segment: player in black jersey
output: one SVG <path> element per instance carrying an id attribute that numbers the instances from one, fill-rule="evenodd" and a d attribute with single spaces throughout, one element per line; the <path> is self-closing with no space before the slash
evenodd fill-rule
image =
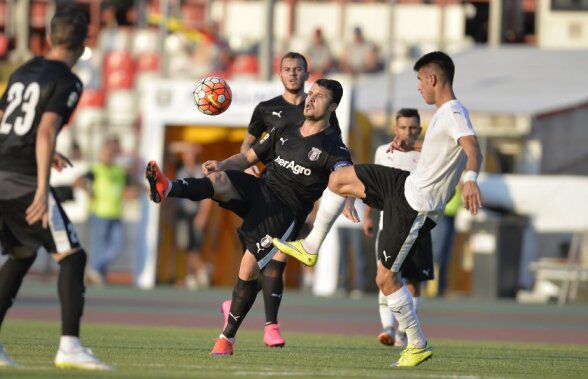
<path id="1" fill-rule="evenodd" d="M 280 79 L 283 85 L 284 89 L 283 93 L 273 98 L 259 103 L 254 110 L 249 124 L 247 133 L 241 146 L 241 152 L 245 152 L 249 149 L 262 137 L 264 133 L 268 133 L 271 129 L 294 123 L 300 123 L 304 121 L 304 106 L 306 95 L 304 88 L 304 83 L 308 80 L 309 74 L 307 60 L 302 54 L 295 52 L 289 52 L 282 57 L 280 67 Z M 340 130 L 336 114 L 332 113 L 329 121 L 330 125 L 335 127 L 340 135 Z"/>
<path id="2" fill-rule="evenodd" d="M 8 254 L 8 259 L 0 270 L 0 324 L 16 297 L 24 277 L 35 260 L 38 249 L 43 246 L 59 264 L 58 292 L 61 305 L 62 334 L 55 362 L 56 367 L 95 370 L 111 370 L 109 366 L 99 360 L 81 344 L 79 337 L 80 323 L 84 305 L 84 273 L 86 261 L 86 253 L 80 246 L 73 227 L 49 186 L 50 168 L 53 161 L 55 168 L 63 168 L 63 158 L 54 154 L 56 137 L 63 125 L 67 123 L 82 93 L 82 83 L 71 69 L 83 52 L 88 28 L 86 17 L 77 9 L 67 8 L 58 11 L 52 19 L 50 37 L 51 48 L 46 57 L 37 57 L 24 64 L 11 75 L 7 88 L 0 100 L 0 203 L 0 238 L 3 254 Z M 12 366 L 17 365 L 6 353 L 0 343 L 0 366 Z"/>
<path id="3" fill-rule="evenodd" d="M 152 201 L 159 202 L 166 197 L 188 198 L 195 201 L 210 198 L 243 218 L 243 224 L 237 229 L 245 250 L 241 263 L 237 283 L 234 288 L 227 323 L 210 354 L 215 355 L 229 355 L 233 353 L 233 344 L 239 327 L 255 300 L 258 290 L 258 276 L 269 268 L 272 260 L 285 258 L 283 254 L 271 246 L 272 236 L 296 236 L 313 206 L 327 185 L 330 173 L 338 169 L 352 164 L 350 154 L 336 130 L 329 123 L 330 114 L 334 112 L 342 96 L 343 90 L 339 82 L 321 78 L 312 87 L 305 101 L 304 122 L 273 129 L 248 151 L 234 155 L 220 162 L 208 161 L 202 165 L 207 178 L 183 178 L 171 182 L 159 169 L 154 161 L 149 162 L 145 173 L 150 185 Z M 260 179 L 242 171 L 259 161 L 268 162 Z"/>
<path id="4" fill-rule="evenodd" d="M 274 128 L 278 129 L 286 125 L 299 124 L 304 121 L 304 107 L 307 94 L 304 89 L 304 85 L 309 76 L 307 60 L 303 55 L 296 52 L 288 52 L 281 59 L 279 76 L 284 88 L 283 93 L 269 100 L 260 102 L 254 109 L 248 128 L 248 132 L 241 146 L 241 152 L 245 153 L 266 133 L 270 132 Z M 286 257 L 278 258 L 270 261 L 260 280 L 260 288 L 263 292 L 266 320 L 264 331 L 264 343 L 269 347 L 283 346 L 285 341 L 280 332 L 278 320 L 278 313 L 282 298 L 282 294 L 284 286 L 283 275 L 286 265 Z M 336 114 L 332 112 L 328 123 L 340 134 L 340 130 Z M 230 305 L 230 299 L 223 303 L 221 308 L 227 318 Z M 256 166 L 251 166 L 246 172 L 256 175 L 260 175 Z"/>

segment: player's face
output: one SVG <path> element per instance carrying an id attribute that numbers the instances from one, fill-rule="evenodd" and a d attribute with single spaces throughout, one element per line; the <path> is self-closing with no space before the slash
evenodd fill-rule
<path id="1" fill-rule="evenodd" d="M 408 139 L 412 141 L 416 141 L 421 132 L 421 128 L 416 117 L 399 117 L 394 131 L 395 135 L 403 137 Z"/>
<path id="2" fill-rule="evenodd" d="M 423 97 L 424 101 L 428 104 L 435 104 L 433 88 L 434 77 L 432 71 L 426 67 L 422 67 L 417 73 L 418 85 L 418 90 Z"/>
<path id="3" fill-rule="evenodd" d="M 316 84 L 313 84 L 305 100 L 304 114 L 305 118 L 312 120 L 319 120 L 324 118 L 327 113 L 333 110 L 336 105 L 331 103 L 332 101 L 332 95 L 329 90 Z"/>
<path id="4" fill-rule="evenodd" d="M 284 58 L 281 63 L 280 78 L 286 91 L 295 93 L 304 90 L 304 83 L 308 78 L 308 73 L 305 68 L 304 63 L 301 59 Z"/>

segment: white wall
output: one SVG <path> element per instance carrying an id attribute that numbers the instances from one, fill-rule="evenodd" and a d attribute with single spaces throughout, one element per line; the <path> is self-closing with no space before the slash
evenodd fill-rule
<path id="1" fill-rule="evenodd" d="M 361 26 L 366 37 L 377 44 L 381 51 L 385 51 L 385 45 L 388 39 L 390 8 L 387 4 L 377 3 L 349 3 L 344 7 L 338 2 L 319 2 L 299 1 L 296 6 L 293 37 L 288 39 L 288 17 L 289 11 L 288 2 L 276 1 L 274 31 L 277 49 L 303 51 L 309 42 L 316 27 L 321 27 L 325 36 L 336 55 L 341 54 L 347 41 L 351 40 L 353 27 Z M 395 33 L 398 43 L 408 47 L 415 46 L 425 50 L 437 48 L 441 34 L 442 11 L 439 6 L 428 4 L 400 4 L 396 6 L 395 25 Z M 211 16 L 223 23 L 225 36 L 238 48 L 259 42 L 263 38 L 265 19 L 263 1 L 234 1 L 222 2 L 211 3 Z M 445 20 L 443 29 L 446 46 L 463 46 L 467 40 L 465 36 L 465 9 L 460 3 L 446 6 L 444 12 Z"/>
<path id="2" fill-rule="evenodd" d="M 538 4 L 536 22 L 538 46 L 542 48 L 569 49 L 584 49 L 588 48 L 588 12 L 576 11 L 577 12 L 563 11 L 551 11 L 550 6 L 551 0 L 538 0 Z"/>

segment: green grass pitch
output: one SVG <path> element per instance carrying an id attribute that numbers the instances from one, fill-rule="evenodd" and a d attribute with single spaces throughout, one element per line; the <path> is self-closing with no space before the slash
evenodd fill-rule
<path id="1" fill-rule="evenodd" d="M 460 342 L 445 340 L 431 340 L 434 350 L 433 358 L 415 368 L 390 368 L 389 364 L 398 357 L 400 349 L 379 345 L 374 337 L 291 333 L 283 333 L 288 343 L 283 349 L 269 349 L 262 344 L 262 332 L 244 331 L 239 333 L 235 347 L 235 355 L 230 357 L 212 357 L 208 355 L 219 330 L 208 329 L 90 324 L 83 324 L 82 340 L 99 358 L 116 367 L 114 372 L 91 372 L 55 369 L 52 365 L 58 341 L 59 323 L 6 320 L 1 339 L 8 353 L 23 367 L 17 368 L 0 368 L 0 378 L 272 378 L 454 378 L 458 379 L 491 378 L 588 378 L 588 345 L 560 345 L 484 342 Z"/>

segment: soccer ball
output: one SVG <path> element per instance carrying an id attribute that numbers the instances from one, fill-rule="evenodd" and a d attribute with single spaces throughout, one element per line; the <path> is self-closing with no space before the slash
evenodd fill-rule
<path id="1" fill-rule="evenodd" d="M 199 111 L 207 115 L 218 115 L 227 110 L 231 103 L 232 99 L 232 92 L 227 82 L 219 77 L 211 76 L 202 79 L 197 83 L 193 93 L 194 102 Z"/>

